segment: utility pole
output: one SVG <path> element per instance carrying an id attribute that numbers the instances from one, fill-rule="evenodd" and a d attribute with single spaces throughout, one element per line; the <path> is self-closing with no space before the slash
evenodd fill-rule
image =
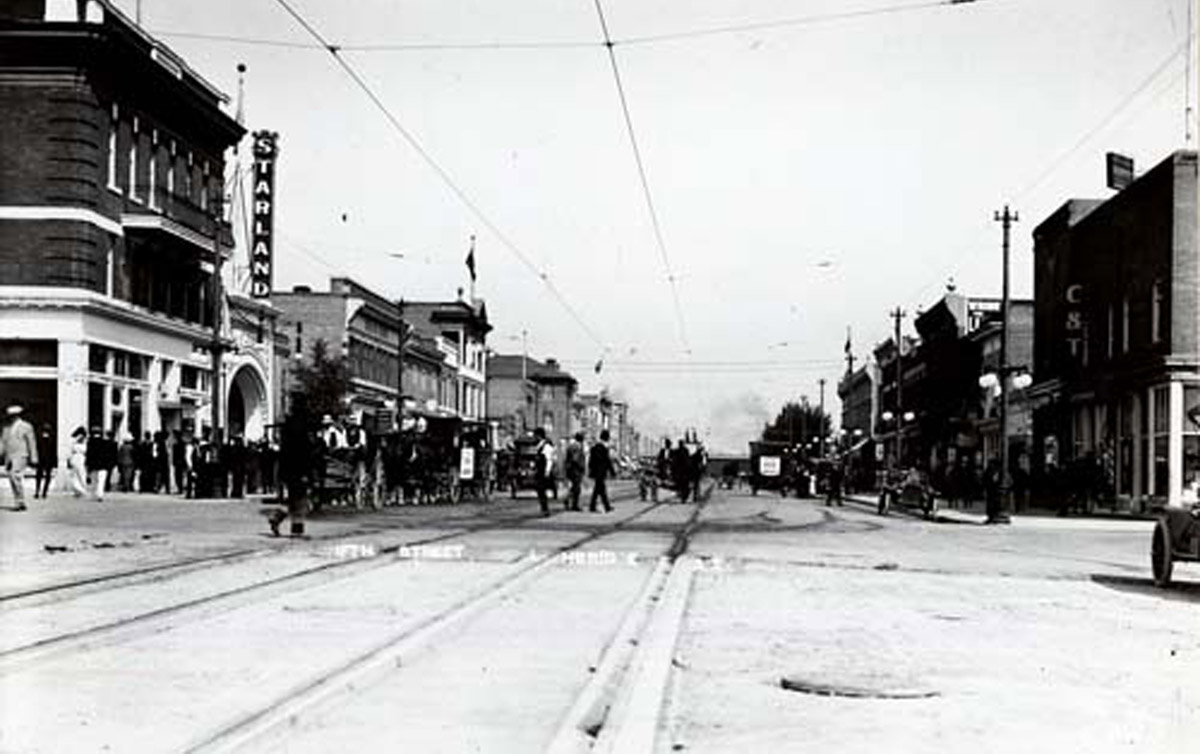
<path id="1" fill-rule="evenodd" d="M 896 429 L 896 464 L 898 468 L 903 462 L 902 448 L 903 444 L 903 415 L 902 384 L 903 380 L 902 359 L 903 350 L 901 338 L 901 321 L 907 314 L 898 306 L 890 314 L 894 321 L 894 339 L 896 347 L 896 409 L 895 413 Z"/>
<path id="2" fill-rule="evenodd" d="M 825 386 L 826 382 L 825 378 L 820 378 L 819 381 L 819 415 L 818 419 L 819 433 L 819 457 L 824 459 L 825 453 L 825 435 L 826 431 L 825 422 L 825 412 L 824 408 L 825 402 Z"/>
<path id="3" fill-rule="evenodd" d="M 847 363 L 847 369 L 846 374 L 849 375 L 853 373 L 855 358 L 851 350 L 851 333 L 848 325 L 845 352 L 845 359 Z"/>
<path id="4" fill-rule="evenodd" d="M 398 428 L 402 428 L 402 424 L 404 401 L 404 352 L 407 340 L 407 329 L 404 317 L 405 300 L 402 296 L 397 303 L 397 330 L 398 334 L 397 341 L 398 350 L 397 355 L 397 394 L 396 423 Z"/>
<path id="5" fill-rule="evenodd" d="M 223 288 L 221 277 L 222 258 L 221 243 L 221 226 L 223 197 L 220 189 L 212 192 L 210 203 L 213 234 L 213 272 L 211 282 L 212 314 L 211 363 L 211 409 L 212 441 L 218 444 L 222 442 L 221 429 L 222 425 L 221 390 L 222 358 L 221 323 Z"/>
<path id="6" fill-rule="evenodd" d="M 1009 279 L 1010 235 L 1012 223 L 1019 220 L 1017 213 L 1011 211 L 1006 204 L 1001 212 L 995 212 L 994 219 L 1002 224 L 1002 260 L 1001 337 L 999 358 L 1000 400 L 1000 456 L 999 497 L 997 509 L 987 511 L 987 522 L 996 524 L 1009 523 L 1011 480 L 1009 474 L 1008 389 L 1010 370 L 1008 361 L 1009 317 L 1010 300 Z"/>

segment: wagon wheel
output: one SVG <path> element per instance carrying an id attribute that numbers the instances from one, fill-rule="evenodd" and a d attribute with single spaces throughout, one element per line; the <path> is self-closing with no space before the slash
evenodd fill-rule
<path id="1" fill-rule="evenodd" d="M 1172 539 L 1169 525 L 1166 519 L 1160 519 L 1156 525 L 1152 537 L 1151 559 L 1154 582 L 1157 586 L 1164 588 L 1168 587 L 1171 581 L 1173 568 L 1172 547 Z"/>

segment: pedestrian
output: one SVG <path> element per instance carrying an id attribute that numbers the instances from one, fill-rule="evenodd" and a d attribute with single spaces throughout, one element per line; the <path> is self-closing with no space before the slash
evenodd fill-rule
<path id="1" fill-rule="evenodd" d="M 152 448 L 152 461 L 154 481 L 153 491 L 170 495 L 171 489 L 171 478 L 170 456 L 167 441 L 167 434 L 161 430 L 154 434 Z"/>
<path id="2" fill-rule="evenodd" d="M 86 496 L 88 489 L 87 479 L 88 475 L 86 461 L 86 455 L 88 443 L 88 432 L 80 425 L 71 435 L 70 455 L 68 461 L 68 479 L 69 485 L 75 497 L 80 498 Z"/>
<path id="3" fill-rule="evenodd" d="M 31 424 L 22 418 L 23 406 L 14 403 L 6 408 L 6 425 L 0 436 L 0 454 L 4 460 L 4 467 L 11 486 L 14 498 L 14 511 L 26 511 L 24 497 L 24 476 L 26 468 L 30 465 L 38 466 L 37 439 L 36 434 Z"/>
<path id="4" fill-rule="evenodd" d="M 187 456 L 188 451 L 187 442 L 181 430 L 174 430 L 174 442 L 171 448 L 171 457 L 175 482 L 175 490 L 177 494 L 186 495 L 187 479 L 189 468 Z"/>
<path id="5" fill-rule="evenodd" d="M 119 462 L 119 445 L 116 438 L 116 434 L 115 430 L 109 429 L 103 439 L 105 469 L 107 470 L 106 485 L 106 491 L 111 491 L 117 477 L 117 473 Z"/>
<path id="6" fill-rule="evenodd" d="M 291 517 L 291 536 L 302 536 L 304 532 L 304 522 L 307 511 L 308 495 L 313 480 L 316 457 L 316 446 L 309 423 L 309 415 L 304 403 L 298 400 L 283 425 L 282 429 L 280 453 L 280 480 L 286 493 L 286 506 L 273 506 L 268 515 L 268 523 L 274 536 L 279 536 L 281 522 Z"/>
<path id="7" fill-rule="evenodd" d="M 227 449 L 228 469 L 231 479 L 231 485 L 230 496 L 239 499 L 244 497 L 245 493 L 246 470 L 247 464 L 247 450 L 240 435 L 234 435 Z"/>
<path id="8" fill-rule="evenodd" d="M 574 435 L 573 440 L 567 448 L 564 465 L 565 475 L 570 485 L 567 501 L 567 510 L 580 511 L 580 501 L 582 489 L 582 483 L 585 472 L 585 452 L 583 442 L 585 437 L 581 431 Z"/>
<path id="9" fill-rule="evenodd" d="M 38 438 L 38 457 L 39 461 L 36 466 L 35 485 L 35 499 L 39 498 L 46 499 L 51 484 L 54 471 L 58 464 L 55 440 L 49 424 L 43 424 L 41 433 Z"/>
<path id="10" fill-rule="evenodd" d="M 141 439 L 135 443 L 134 461 L 137 472 L 137 488 L 139 492 L 146 493 L 154 492 L 156 488 L 153 437 L 151 432 L 146 431 Z"/>
<path id="11" fill-rule="evenodd" d="M 671 454 L 671 470 L 672 478 L 680 503 L 687 503 L 692 486 L 690 482 L 691 474 L 691 455 L 688 451 L 684 440 L 680 439 Z"/>
<path id="12" fill-rule="evenodd" d="M 134 479 L 136 448 L 131 435 L 125 434 L 117 449 L 118 487 L 121 492 L 134 492 Z"/>
<path id="13" fill-rule="evenodd" d="M 841 460 L 835 458 L 830 465 L 826 482 L 826 506 L 832 506 L 835 504 L 840 508 L 843 504 L 843 493 L 844 469 Z"/>
<path id="14" fill-rule="evenodd" d="M 701 482 L 707 470 L 708 461 L 708 457 L 703 445 L 698 443 L 692 454 L 690 459 L 691 465 L 690 481 L 692 485 L 692 498 L 698 502 L 700 499 L 700 492 Z"/>
<path id="15" fill-rule="evenodd" d="M 110 466 L 105 464 L 107 453 L 103 433 L 99 427 L 93 427 L 87 441 L 86 451 L 87 465 L 91 480 L 92 495 L 98 503 L 103 501 Z"/>
<path id="16" fill-rule="evenodd" d="M 597 512 L 597 501 L 602 500 L 606 511 L 611 513 L 612 509 L 607 490 L 607 480 L 614 472 L 613 463 L 607 443 L 610 436 L 608 430 L 602 430 L 598 442 L 591 447 L 588 460 L 588 472 L 593 481 L 592 495 L 589 509 L 592 513 Z"/>
<path id="17" fill-rule="evenodd" d="M 1002 472 L 1000 461 L 993 459 L 988 462 L 983 475 L 983 483 L 985 499 L 987 522 L 992 523 L 1000 521 L 1001 510 Z"/>
<path id="18" fill-rule="evenodd" d="M 545 428 L 539 427 L 534 430 L 536 439 L 535 482 L 539 505 L 543 516 L 550 516 L 547 496 L 549 487 L 552 482 L 552 478 L 554 459 L 554 446 L 547 438 Z"/>

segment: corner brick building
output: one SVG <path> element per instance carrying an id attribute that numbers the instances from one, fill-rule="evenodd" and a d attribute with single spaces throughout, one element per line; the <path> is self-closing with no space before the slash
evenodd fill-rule
<path id="1" fill-rule="evenodd" d="M 14 0 L 0 4 L 0 287 L 0 403 L 21 401 L 35 424 L 48 424 L 57 435 L 60 459 L 66 459 L 65 440 L 76 426 L 93 426 L 133 434 L 160 429 L 194 431 L 209 422 L 215 236 L 220 236 L 222 254 L 228 259 L 232 242 L 228 225 L 213 218 L 223 187 L 226 151 L 240 140 L 245 130 L 221 108 L 227 99 L 174 53 L 138 28 L 107 0 Z M 232 427 L 268 424 L 269 365 L 231 357 L 223 383 L 227 393 L 248 388 L 233 401 L 246 413 L 229 421 Z"/>
<path id="2" fill-rule="evenodd" d="M 1034 418 L 1040 468 L 1061 468 L 1082 459 L 1101 473 L 1106 495 L 1131 508 L 1200 498 L 1200 257 L 1197 246 L 1197 153 L 1178 150 L 1107 201 L 1072 199 L 1034 229 L 1035 303 L 1034 395 L 1038 403 Z"/>

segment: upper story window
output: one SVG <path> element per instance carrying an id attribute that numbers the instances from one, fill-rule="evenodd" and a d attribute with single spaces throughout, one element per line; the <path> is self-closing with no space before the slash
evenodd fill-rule
<path id="1" fill-rule="evenodd" d="M 167 173 L 167 185 L 166 190 L 169 196 L 174 197 L 176 189 L 175 180 L 175 174 L 177 155 L 177 146 L 176 141 L 172 139 L 169 145 L 169 153 Z"/>
<path id="2" fill-rule="evenodd" d="M 1114 357 L 1115 339 L 1115 313 L 1112 305 L 1110 304 L 1107 310 L 1107 341 L 1106 354 L 1109 361 Z"/>
<path id="3" fill-rule="evenodd" d="M 136 116 L 132 119 L 131 135 L 127 152 L 128 173 L 126 185 L 128 194 L 130 198 L 136 200 L 136 173 L 137 157 L 136 150 L 138 130 L 138 120 Z"/>
<path id="4" fill-rule="evenodd" d="M 153 209 L 158 209 L 160 205 L 157 195 L 157 162 L 158 140 L 158 132 L 155 128 L 152 132 L 149 157 L 148 162 L 148 204 Z"/>
<path id="5" fill-rule="evenodd" d="M 1127 295 L 1122 299 L 1122 353 L 1128 353 L 1130 345 L 1130 330 L 1129 326 L 1130 312 L 1129 299 Z"/>
<path id="6" fill-rule="evenodd" d="M 1157 280 L 1153 283 L 1151 290 L 1151 342 L 1156 344 L 1161 341 L 1161 314 L 1163 294 L 1161 282 Z"/>
<path id="7" fill-rule="evenodd" d="M 114 103 L 111 110 L 107 160 L 107 188 L 120 193 L 120 188 L 116 181 L 117 177 L 117 162 L 119 118 L 118 104 Z"/>

